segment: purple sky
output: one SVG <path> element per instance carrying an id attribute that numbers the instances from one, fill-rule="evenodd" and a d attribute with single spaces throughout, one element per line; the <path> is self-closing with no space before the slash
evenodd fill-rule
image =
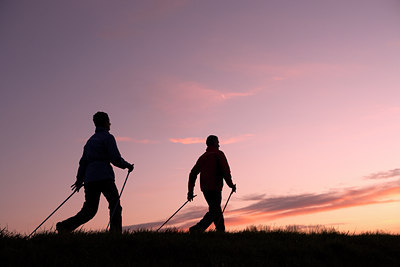
<path id="1" fill-rule="evenodd" d="M 227 211 L 229 229 L 238 229 L 251 225 L 319 225 L 333 225 L 345 230 L 372 231 L 378 229 L 400 233 L 398 182 L 400 119 L 400 2 L 395 0 L 299 1 L 192 1 L 188 0 L 154 1 L 20 1 L 2 0 L 0 4 L 0 122 L 2 126 L 0 170 L 0 225 L 23 233 L 31 231 L 69 195 L 69 187 L 74 181 L 83 146 L 94 130 L 91 118 L 96 111 L 107 111 L 111 119 L 111 132 L 116 137 L 123 157 L 137 166 L 122 197 L 124 225 L 136 225 L 163 221 L 185 201 L 188 172 L 205 148 L 203 141 L 210 133 L 219 136 L 238 188 Z M 45 228 L 54 227 L 55 223 L 76 213 L 82 205 L 84 194 L 80 192 L 46 223 Z M 185 227 L 204 212 L 205 202 L 200 196 L 184 210 L 177 224 Z M 103 198 L 98 215 L 83 229 L 104 229 L 107 223 L 107 206 Z M 274 206 L 280 215 L 270 212 L 274 200 L 281 200 L 289 206 Z M 126 173 L 116 169 L 117 184 L 120 189 Z M 290 206 L 291 201 L 301 198 L 301 206 Z M 230 194 L 225 186 L 224 198 Z M 201 194 L 197 183 L 196 193 Z"/>

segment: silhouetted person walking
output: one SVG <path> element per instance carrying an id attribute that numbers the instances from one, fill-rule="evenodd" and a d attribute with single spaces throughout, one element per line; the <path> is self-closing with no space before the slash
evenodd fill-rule
<path id="1" fill-rule="evenodd" d="M 66 220 L 56 224 L 56 228 L 59 233 L 70 232 L 93 218 L 97 212 L 101 193 L 105 196 L 109 204 L 110 218 L 112 217 L 110 224 L 110 232 L 122 232 L 122 208 L 119 203 L 119 195 L 118 190 L 115 184 L 115 175 L 111 164 L 122 169 L 128 168 L 129 172 L 133 171 L 134 166 L 123 159 L 120 154 L 114 136 L 109 133 L 111 124 L 107 113 L 103 112 L 98 112 L 93 116 L 93 120 L 96 127 L 95 134 L 91 136 L 84 147 L 84 151 L 79 163 L 76 182 L 71 186 L 72 190 L 78 190 L 84 185 L 85 197 L 85 201 L 81 210 L 74 216 Z M 111 215 L 115 207 L 114 216 Z"/>
<path id="2" fill-rule="evenodd" d="M 217 136 L 211 135 L 206 140 L 207 147 L 206 151 L 197 161 L 190 173 L 189 178 L 187 199 L 192 202 L 193 198 L 193 193 L 196 179 L 198 174 L 200 173 L 200 187 L 209 206 L 209 210 L 200 222 L 189 228 L 189 232 L 204 232 L 213 222 L 217 231 L 225 231 L 224 219 L 222 214 L 221 205 L 223 182 L 224 178 L 229 187 L 235 192 L 236 190 L 236 185 L 232 182 L 230 169 L 226 158 L 223 152 L 219 150 L 219 141 Z"/>

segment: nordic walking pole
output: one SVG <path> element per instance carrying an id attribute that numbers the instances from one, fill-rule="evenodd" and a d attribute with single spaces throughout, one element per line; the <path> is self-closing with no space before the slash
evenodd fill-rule
<path id="1" fill-rule="evenodd" d="M 29 235 L 28 238 L 34 234 L 50 217 L 64 204 L 77 192 L 77 189 L 75 189 L 71 195 L 58 206 L 44 221 Z"/>
<path id="2" fill-rule="evenodd" d="M 158 232 L 165 224 L 169 222 L 169 220 L 181 210 L 189 201 L 190 200 L 187 200 L 172 216 L 158 228 L 156 232 Z M 194 195 L 193 198 L 194 198 L 198 195 Z"/>
<path id="3" fill-rule="evenodd" d="M 223 216 L 223 214 L 232 195 L 235 191 L 233 188 L 229 196 L 223 209 L 220 217 L 218 220 L 218 225 Z"/>
<path id="4" fill-rule="evenodd" d="M 118 205 L 119 205 L 121 196 L 127 181 L 130 173 L 131 173 L 129 170 L 124 183 L 118 198 L 118 200 L 116 204 L 110 217 L 110 220 L 107 226 L 106 231 L 108 231 L 108 229 L 112 220 L 113 217 Z"/>
<path id="5" fill-rule="evenodd" d="M 222 213 L 223 214 L 229 201 L 231 197 L 234 192 L 234 190 L 232 190 L 228 198 L 223 210 Z"/>

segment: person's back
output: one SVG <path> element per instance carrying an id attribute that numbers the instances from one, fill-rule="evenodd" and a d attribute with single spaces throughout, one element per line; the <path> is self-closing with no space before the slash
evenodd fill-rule
<path id="1" fill-rule="evenodd" d="M 223 179 L 225 178 L 227 184 L 231 186 L 232 184 L 230 169 L 226 158 L 224 153 L 217 148 L 213 146 L 209 146 L 204 154 L 200 156 L 197 162 L 190 175 L 193 179 L 200 172 L 200 186 L 202 191 L 218 190 L 221 191 L 223 187 Z"/>

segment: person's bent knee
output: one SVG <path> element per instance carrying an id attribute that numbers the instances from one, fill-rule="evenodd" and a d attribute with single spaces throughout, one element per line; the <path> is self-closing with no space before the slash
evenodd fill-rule
<path id="1" fill-rule="evenodd" d="M 209 209 L 209 212 L 213 215 L 218 215 L 222 214 L 222 210 L 219 208 L 214 208 L 212 209 L 213 208 Z"/>
<path id="2" fill-rule="evenodd" d="M 99 209 L 94 209 L 95 208 L 91 209 L 87 209 L 87 210 L 84 215 L 85 219 L 90 220 L 97 214 L 97 210 Z"/>

